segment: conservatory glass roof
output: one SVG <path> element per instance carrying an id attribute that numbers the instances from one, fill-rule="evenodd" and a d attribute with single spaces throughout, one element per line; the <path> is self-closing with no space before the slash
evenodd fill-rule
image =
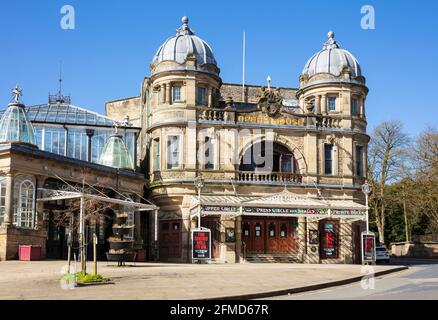
<path id="1" fill-rule="evenodd" d="M 32 122 L 44 122 L 66 124 L 86 125 L 109 126 L 114 126 L 117 122 L 107 117 L 91 111 L 69 104 L 43 104 L 41 105 L 35 105 L 26 107 L 27 115 L 28 119 Z M 4 112 L 6 111 L 0 111 L 0 117 Z"/>

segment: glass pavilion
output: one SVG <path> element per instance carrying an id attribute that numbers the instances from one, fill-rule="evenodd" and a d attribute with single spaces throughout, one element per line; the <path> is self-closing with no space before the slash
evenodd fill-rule
<path id="1" fill-rule="evenodd" d="M 27 116 L 35 128 L 36 138 L 36 144 L 39 149 L 81 160 L 97 163 L 107 140 L 114 132 L 114 126 L 119 127 L 119 134 L 124 140 L 130 156 L 135 165 L 137 158 L 136 142 L 140 129 L 132 126 L 128 123 L 121 123 L 89 110 L 60 101 L 53 101 L 50 99 L 48 104 L 35 105 L 26 107 Z M 2 116 L 5 111 L 0 111 L 0 117 Z"/>

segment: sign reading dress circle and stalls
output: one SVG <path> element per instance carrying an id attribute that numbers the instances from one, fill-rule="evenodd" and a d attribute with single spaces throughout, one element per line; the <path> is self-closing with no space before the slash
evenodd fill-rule
<path id="1" fill-rule="evenodd" d="M 202 260 L 211 259 L 211 233 L 210 229 L 204 228 L 200 228 L 192 230 L 192 260 Z"/>

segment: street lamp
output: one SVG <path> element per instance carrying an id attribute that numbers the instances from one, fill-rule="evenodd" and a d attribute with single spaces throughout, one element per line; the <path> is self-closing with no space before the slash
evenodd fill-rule
<path id="1" fill-rule="evenodd" d="M 204 186 L 205 184 L 204 180 L 201 176 L 197 176 L 194 180 L 194 183 L 196 187 L 198 190 L 198 201 L 199 203 L 198 208 L 198 228 L 201 228 L 201 190 Z"/>
<path id="2" fill-rule="evenodd" d="M 368 197 L 371 192 L 371 186 L 365 180 L 365 182 L 361 187 L 362 191 L 365 195 L 366 213 L 366 229 L 367 235 L 369 232 L 369 212 L 368 201 Z"/>

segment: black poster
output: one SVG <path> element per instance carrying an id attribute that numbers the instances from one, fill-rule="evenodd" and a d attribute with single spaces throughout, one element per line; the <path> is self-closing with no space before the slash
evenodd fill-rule
<path id="1" fill-rule="evenodd" d="M 209 229 L 206 229 L 202 230 L 196 230 L 192 231 L 193 246 L 192 251 L 192 257 L 194 260 L 199 259 L 210 259 L 211 257 L 211 233 Z"/>

